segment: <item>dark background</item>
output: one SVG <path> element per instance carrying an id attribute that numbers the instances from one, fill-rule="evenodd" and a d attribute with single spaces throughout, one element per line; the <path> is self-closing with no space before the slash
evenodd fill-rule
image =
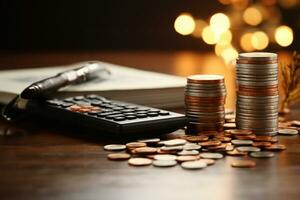
<path id="1" fill-rule="evenodd" d="M 174 21 L 179 14 L 183 12 L 190 12 L 196 17 L 200 17 L 206 19 L 214 13 L 223 11 L 227 8 L 216 0 L 122 0 L 87 0 L 83 1 L 53 0 L 49 1 L 43 0 L 21 0 L 19 1 L 1 1 L 0 16 L 1 29 L 0 38 L 0 52 L 22 51 L 41 51 L 72 50 L 76 51 L 87 50 L 209 50 L 214 48 L 204 44 L 203 41 L 187 36 L 182 36 L 175 32 L 173 27 Z M 282 10 L 283 18 L 282 22 L 293 27 L 295 32 L 295 36 L 294 43 L 288 48 L 296 50 L 299 45 L 299 41 L 296 36 L 299 35 L 298 21 L 299 8 L 295 8 L 287 11 Z"/>

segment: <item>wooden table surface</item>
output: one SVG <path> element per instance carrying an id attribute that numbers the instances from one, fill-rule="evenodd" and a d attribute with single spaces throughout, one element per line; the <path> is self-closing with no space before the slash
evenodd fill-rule
<path id="1" fill-rule="evenodd" d="M 239 158 L 228 157 L 217 161 L 215 165 L 199 171 L 191 171 L 185 170 L 178 166 L 166 169 L 156 168 L 151 166 L 143 167 L 131 167 L 125 162 L 113 162 L 106 159 L 107 152 L 103 150 L 103 144 L 115 142 L 105 139 L 84 137 L 77 132 L 53 127 L 50 122 L 46 124 L 37 124 L 29 119 L 21 123 L 8 123 L 0 120 L 0 199 L 28 199 L 33 200 L 54 199 L 58 200 L 65 199 L 79 200 L 88 199 L 99 199 L 103 200 L 118 199 L 138 200 L 143 199 L 212 199 L 232 200 L 251 199 L 299 199 L 300 193 L 299 187 L 300 177 L 300 136 L 279 136 L 280 143 L 287 145 L 287 150 L 276 154 L 275 158 L 267 159 L 253 159 L 258 162 L 255 169 L 237 169 L 230 166 L 231 161 Z M 160 52 L 147 53 L 143 52 L 120 53 L 70 53 L 66 54 L 52 53 L 38 54 L 0 55 L 1 70 L 10 67 L 22 67 L 63 64 L 84 60 L 97 59 L 154 71 L 157 71 L 185 76 L 196 73 L 225 73 L 227 86 L 230 91 L 228 107 L 234 105 L 234 67 L 224 65 L 220 59 L 216 58 L 211 54 L 204 54 L 188 52 L 176 52 L 172 53 Z M 300 111 L 296 105 L 288 117 L 294 119 L 300 119 Z"/>

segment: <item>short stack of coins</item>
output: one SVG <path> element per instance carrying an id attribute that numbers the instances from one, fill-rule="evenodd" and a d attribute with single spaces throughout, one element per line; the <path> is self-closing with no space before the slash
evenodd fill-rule
<path id="1" fill-rule="evenodd" d="M 236 114 L 236 125 L 238 129 L 252 130 L 257 135 L 276 135 L 278 122 L 278 105 L 279 101 L 278 88 L 278 73 L 277 54 L 264 52 L 254 52 L 252 53 L 241 53 L 237 61 L 236 71 L 237 77 L 237 91 Z"/>
<path id="2" fill-rule="evenodd" d="M 187 78 L 187 84 L 185 90 L 185 112 L 188 119 L 187 133 L 192 134 L 196 134 L 202 131 L 222 131 L 224 122 L 225 112 L 224 107 L 226 96 L 226 89 L 224 81 L 224 76 L 220 75 L 192 75 Z"/>

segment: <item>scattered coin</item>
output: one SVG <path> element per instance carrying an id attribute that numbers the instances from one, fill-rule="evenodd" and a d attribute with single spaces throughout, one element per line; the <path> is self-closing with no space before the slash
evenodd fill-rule
<path id="1" fill-rule="evenodd" d="M 200 156 L 201 158 L 210 159 L 219 159 L 223 158 L 223 155 L 219 153 L 211 153 L 207 152 L 209 153 L 201 153 Z"/>
<path id="2" fill-rule="evenodd" d="M 257 147 L 261 147 L 262 148 L 267 147 L 272 145 L 272 143 L 270 142 L 254 142 L 252 145 L 252 146 Z"/>
<path id="3" fill-rule="evenodd" d="M 293 120 L 291 124 L 295 126 L 300 126 L 300 120 Z"/>
<path id="4" fill-rule="evenodd" d="M 256 136 L 254 140 L 254 141 L 259 142 L 270 142 L 271 141 L 273 137 L 269 136 Z"/>
<path id="5" fill-rule="evenodd" d="M 199 155 L 199 152 L 196 150 L 183 150 L 179 152 L 176 154 L 182 156 L 185 155 Z"/>
<path id="6" fill-rule="evenodd" d="M 201 169 L 207 167 L 207 163 L 203 161 L 199 160 L 195 161 L 189 161 L 181 163 L 181 167 L 185 169 Z"/>
<path id="7" fill-rule="evenodd" d="M 235 145 L 252 145 L 253 143 L 253 141 L 251 140 L 232 140 L 231 143 Z"/>
<path id="8" fill-rule="evenodd" d="M 226 154 L 232 156 L 245 156 L 249 153 L 246 152 L 238 151 L 235 149 L 231 151 L 227 151 Z"/>
<path id="9" fill-rule="evenodd" d="M 205 162 L 207 165 L 211 165 L 215 164 L 215 160 L 211 159 L 202 158 L 201 161 Z"/>
<path id="10" fill-rule="evenodd" d="M 236 139 L 243 140 L 254 140 L 256 137 L 256 135 L 252 134 L 248 135 L 234 135 L 235 140 Z"/>
<path id="11" fill-rule="evenodd" d="M 223 127 L 226 128 L 230 129 L 231 127 L 232 129 L 236 128 L 236 124 L 234 123 L 225 123 Z"/>
<path id="12" fill-rule="evenodd" d="M 183 147 L 184 150 L 197 150 L 201 149 L 201 146 L 197 144 L 193 143 L 186 143 Z"/>
<path id="13" fill-rule="evenodd" d="M 159 154 L 176 154 L 177 152 L 177 150 L 166 150 L 158 149 L 157 152 Z"/>
<path id="14" fill-rule="evenodd" d="M 154 144 L 160 142 L 160 138 L 153 138 L 149 139 L 144 139 L 138 140 L 138 142 L 150 144 Z"/>
<path id="15" fill-rule="evenodd" d="M 225 150 L 228 151 L 232 151 L 234 149 L 234 145 L 230 144 L 227 144 Z"/>
<path id="16" fill-rule="evenodd" d="M 233 135 L 250 135 L 254 133 L 250 130 L 238 129 L 233 129 L 228 131 Z"/>
<path id="17" fill-rule="evenodd" d="M 272 144 L 271 146 L 265 147 L 266 150 L 273 151 L 281 151 L 286 149 L 286 146 L 282 144 Z"/>
<path id="18" fill-rule="evenodd" d="M 278 132 L 278 134 L 283 135 L 297 135 L 298 134 L 298 130 L 290 129 L 279 129 Z"/>
<path id="19" fill-rule="evenodd" d="M 152 147 L 140 147 L 133 149 L 133 152 L 137 154 L 155 154 L 157 151 L 157 149 Z"/>
<path id="20" fill-rule="evenodd" d="M 235 116 L 235 114 L 226 114 L 225 116 L 225 120 L 229 120 L 237 118 Z"/>
<path id="21" fill-rule="evenodd" d="M 237 147 L 236 149 L 241 152 L 255 152 L 260 151 L 260 148 L 256 147 L 248 146 L 239 146 L 241 147 Z"/>
<path id="22" fill-rule="evenodd" d="M 171 140 L 166 141 L 163 143 L 167 146 L 173 146 L 184 145 L 186 142 L 186 140 L 182 139 L 173 139 Z"/>
<path id="23" fill-rule="evenodd" d="M 108 159 L 113 160 L 126 160 L 130 158 L 131 157 L 130 154 L 124 153 L 110 153 L 112 154 L 108 154 L 107 157 Z"/>
<path id="24" fill-rule="evenodd" d="M 177 156 L 168 154 L 162 154 L 160 155 L 155 155 L 154 158 L 156 160 L 176 160 Z"/>
<path id="25" fill-rule="evenodd" d="M 176 160 L 179 162 L 182 162 L 191 161 L 197 160 L 201 157 L 197 155 L 198 156 L 193 156 L 190 155 L 186 156 L 177 156 Z"/>
<path id="26" fill-rule="evenodd" d="M 128 161 L 129 164 L 135 166 L 143 166 L 150 165 L 152 164 L 152 160 L 148 158 L 130 158 Z"/>
<path id="27" fill-rule="evenodd" d="M 126 146 L 122 144 L 112 144 L 108 145 L 105 145 L 104 148 L 105 150 L 112 151 L 119 151 L 127 149 L 126 148 Z"/>
<path id="28" fill-rule="evenodd" d="M 269 158 L 274 157 L 275 154 L 272 152 L 264 151 L 260 151 L 262 152 L 251 152 L 250 155 L 251 157 L 260 158 Z"/>
<path id="29" fill-rule="evenodd" d="M 131 143 L 127 143 L 126 146 L 128 149 L 132 149 L 142 147 L 146 147 L 146 143 L 140 142 L 129 142 Z"/>
<path id="30" fill-rule="evenodd" d="M 179 151 L 183 149 L 183 146 L 162 146 L 160 149 L 164 151 Z"/>
<path id="31" fill-rule="evenodd" d="M 172 167 L 177 165 L 177 162 L 173 160 L 154 160 L 152 164 L 154 165 L 152 166 L 159 167 Z"/>
<path id="32" fill-rule="evenodd" d="M 203 142 L 208 140 L 210 138 L 207 136 L 201 135 L 198 135 L 194 136 L 187 136 L 186 139 L 187 141 L 192 142 Z"/>
<path id="33" fill-rule="evenodd" d="M 211 140 L 209 141 L 197 143 L 200 145 L 204 147 L 212 146 L 216 146 L 221 144 L 221 141 L 217 140 Z"/>
<path id="34" fill-rule="evenodd" d="M 240 168 L 252 168 L 256 166 L 256 163 L 254 161 L 248 160 L 238 160 L 231 163 L 232 168 L 233 167 Z"/>

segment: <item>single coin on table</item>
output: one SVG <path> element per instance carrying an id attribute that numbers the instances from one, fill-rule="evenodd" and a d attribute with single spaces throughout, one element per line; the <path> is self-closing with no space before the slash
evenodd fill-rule
<path id="1" fill-rule="evenodd" d="M 197 144 L 193 143 L 185 143 L 187 144 L 183 145 L 183 149 L 186 150 L 197 150 L 201 149 L 201 146 Z"/>
<path id="2" fill-rule="evenodd" d="M 239 151 L 244 152 L 255 152 L 260 151 L 260 148 L 256 147 L 248 146 L 242 146 L 235 148 Z"/>
<path id="3" fill-rule="evenodd" d="M 176 160 L 179 162 L 182 162 L 191 161 L 197 160 L 201 157 L 199 155 L 195 156 L 189 155 L 185 156 L 177 156 Z"/>
<path id="4" fill-rule="evenodd" d="M 183 146 L 179 145 L 181 146 L 162 146 L 160 149 L 164 151 L 179 151 L 183 149 Z"/>
<path id="5" fill-rule="evenodd" d="M 252 145 L 252 146 L 257 147 L 263 147 L 261 148 L 267 147 L 272 145 L 272 143 L 270 142 L 254 142 Z"/>
<path id="6" fill-rule="evenodd" d="M 236 128 L 236 124 L 234 123 L 226 123 L 222 126 L 225 128 Z"/>
<path id="7" fill-rule="evenodd" d="M 233 135 L 249 135 L 254 133 L 250 130 L 238 129 L 233 129 L 228 131 Z"/>
<path id="8" fill-rule="evenodd" d="M 231 164 L 232 167 L 241 168 L 252 168 L 256 166 L 256 163 L 254 161 L 248 160 L 235 160 L 237 161 L 233 161 Z"/>
<path id="9" fill-rule="evenodd" d="M 112 151 L 119 151 L 127 149 L 126 148 L 126 146 L 122 144 L 108 144 L 110 145 L 105 145 L 104 148 L 105 150 Z"/>
<path id="10" fill-rule="evenodd" d="M 300 120 L 293 120 L 291 123 L 291 125 L 298 126 L 300 126 Z"/>
<path id="11" fill-rule="evenodd" d="M 107 157 L 108 159 L 113 160 L 118 160 L 116 161 L 121 160 L 126 160 L 130 158 L 131 157 L 130 154 L 124 153 L 110 153 L 112 154 L 108 154 Z"/>
<path id="12" fill-rule="evenodd" d="M 187 136 L 186 139 L 187 141 L 192 142 L 203 142 L 208 140 L 210 138 L 208 136 L 194 135 L 196 136 L 191 135 L 189 136 Z"/>
<path id="13" fill-rule="evenodd" d="M 209 152 L 205 153 L 201 153 L 200 156 L 201 158 L 210 159 L 219 159 L 223 158 L 223 154 L 219 153 L 212 153 Z"/>
<path id="14" fill-rule="evenodd" d="M 251 157 L 258 158 L 269 158 L 274 157 L 275 154 L 272 152 L 266 151 L 263 151 L 259 152 L 251 152 L 250 155 Z"/>
<path id="15" fill-rule="evenodd" d="M 147 158 L 130 158 L 128 161 L 129 164 L 135 166 L 143 166 L 150 165 L 152 164 L 152 160 Z"/>
<path id="16" fill-rule="evenodd" d="M 154 165 L 152 166 L 159 167 L 172 167 L 177 165 L 177 162 L 174 160 L 154 160 L 152 164 Z"/>
<path id="17" fill-rule="evenodd" d="M 217 146 L 221 144 L 221 141 L 217 140 L 209 140 L 209 141 L 197 143 L 200 145 L 204 147 L 215 146 Z"/>
<path id="18" fill-rule="evenodd" d="M 185 169 L 201 169 L 207 167 L 207 163 L 203 161 L 197 160 L 195 161 L 189 161 L 181 163 L 181 167 Z"/>
<path id="19" fill-rule="evenodd" d="M 298 134 L 298 130 L 290 129 L 278 129 L 278 134 L 283 135 L 297 135 Z"/>
<path id="20" fill-rule="evenodd" d="M 204 162 L 208 165 L 212 165 L 215 164 L 215 160 L 206 158 L 201 158 L 203 159 L 199 159 Z"/>
<path id="21" fill-rule="evenodd" d="M 126 146 L 128 149 L 132 149 L 142 147 L 146 147 L 146 143 L 142 142 L 129 142 L 131 143 L 127 143 Z"/>
<path id="22" fill-rule="evenodd" d="M 226 154 L 230 156 L 245 156 L 249 153 L 246 152 L 238 151 L 235 149 L 231 151 L 227 151 Z"/>
<path id="23" fill-rule="evenodd" d="M 159 155 L 155 155 L 154 158 L 156 160 L 176 160 L 177 156 L 168 154 L 161 154 Z"/>

